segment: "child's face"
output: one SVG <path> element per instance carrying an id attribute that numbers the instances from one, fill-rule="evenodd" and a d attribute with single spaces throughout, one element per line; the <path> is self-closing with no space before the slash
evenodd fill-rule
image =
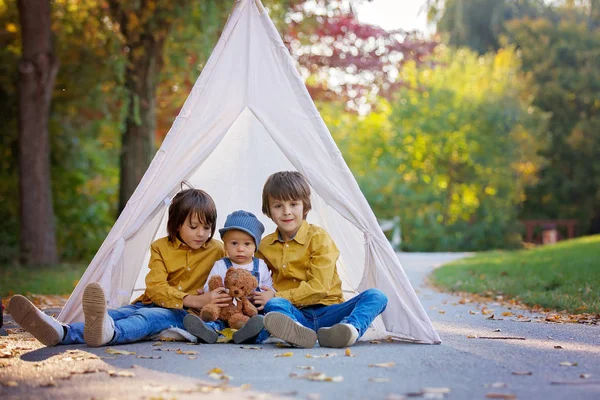
<path id="1" fill-rule="evenodd" d="M 253 237 L 245 232 L 237 230 L 231 230 L 226 232 L 223 238 L 226 252 L 230 259 L 237 264 L 243 265 L 251 262 L 256 248 Z"/>
<path id="2" fill-rule="evenodd" d="M 301 200 L 280 200 L 269 197 L 269 209 L 272 220 L 277 226 L 282 238 L 286 241 L 291 240 L 296 234 L 302 223 L 304 214 L 303 203 Z"/>
<path id="3" fill-rule="evenodd" d="M 210 226 L 206 225 L 200 221 L 197 214 L 192 215 L 190 214 L 186 220 L 178 230 L 179 236 L 182 241 L 192 249 L 196 250 L 202 247 L 206 241 L 210 237 L 211 231 Z"/>

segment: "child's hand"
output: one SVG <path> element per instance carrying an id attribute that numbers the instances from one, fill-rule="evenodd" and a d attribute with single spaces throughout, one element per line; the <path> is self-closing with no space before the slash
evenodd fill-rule
<path id="1" fill-rule="evenodd" d="M 210 292 L 205 293 L 197 295 L 188 295 L 184 297 L 183 302 L 184 306 L 193 308 L 199 310 L 206 305 L 212 303 L 216 304 L 220 307 L 226 307 L 231 299 L 231 296 L 222 288 L 217 288 Z"/>
<path id="2" fill-rule="evenodd" d="M 224 287 L 219 287 L 201 296 L 208 296 L 209 300 L 208 300 L 207 304 L 212 303 L 216 304 L 220 307 L 226 307 L 232 298 Z"/>
<path id="3" fill-rule="evenodd" d="M 269 300 L 275 296 L 275 292 L 271 289 L 265 287 L 261 287 L 262 292 L 255 292 L 253 296 L 254 298 L 254 304 L 259 307 L 257 307 L 257 310 L 263 310 L 265 305 Z"/>

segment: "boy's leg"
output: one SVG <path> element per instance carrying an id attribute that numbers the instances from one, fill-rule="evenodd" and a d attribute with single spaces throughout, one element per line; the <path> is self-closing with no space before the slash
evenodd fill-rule
<path id="1" fill-rule="evenodd" d="M 218 336 L 217 330 L 222 330 L 225 326 L 223 322 L 219 320 L 210 322 L 203 321 L 198 315 L 192 314 L 186 314 L 183 320 L 183 326 L 187 331 L 205 343 L 211 344 L 216 343 Z"/>
<path id="2" fill-rule="evenodd" d="M 66 334 L 60 344 L 78 344 L 85 343 L 84 334 L 84 322 L 77 322 L 65 326 L 66 330 Z M 126 305 L 115 309 L 108 309 L 107 312 L 110 317 L 115 321 L 126 318 L 144 306 L 140 301 L 138 303 Z"/>
<path id="3" fill-rule="evenodd" d="M 312 348 L 316 342 L 317 336 L 311 325 L 306 319 L 301 311 L 293 305 L 289 300 L 281 298 L 274 297 L 265 304 L 265 311 L 266 315 L 264 321 L 265 328 L 274 336 L 297 346 L 307 348 Z"/>
<path id="4" fill-rule="evenodd" d="M 8 309 L 15 322 L 34 336 L 38 340 L 46 346 L 54 346 L 61 343 L 65 335 L 66 326 L 50 316 L 47 315 L 39 309 L 25 297 L 20 295 L 16 295 L 11 298 Z"/>
<path id="5" fill-rule="evenodd" d="M 118 320 L 114 322 L 114 337 L 107 344 L 112 345 L 128 343 L 139 341 L 159 333 L 166 329 L 174 327 L 184 329 L 183 320 L 186 314 L 185 310 L 162 308 L 151 304 L 149 305 L 144 305 L 128 317 Z"/>
<path id="6" fill-rule="evenodd" d="M 385 310 L 387 303 L 387 298 L 379 289 L 368 289 L 346 302 L 324 307 L 316 313 L 318 327 L 318 337 L 320 346 L 325 347 L 345 347 L 354 344 L 366 331 L 371 323 L 379 314 Z"/>

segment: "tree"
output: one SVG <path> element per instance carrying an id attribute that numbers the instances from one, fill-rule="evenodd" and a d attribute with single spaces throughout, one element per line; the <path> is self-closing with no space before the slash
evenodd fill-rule
<path id="1" fill-rule="evenodd" d="M 522 215 L 527 218 L 576 218 L 580 220 L 580 233 L 600 233 L 600 226 L 591 226 L 595 221 L 600 222 L 600 138 L 600 63 L 600 19 L 592 6 L 598 2 L 585 2 L 589 7 L 567 5 L 560 10 L 561 19 L 558 23 L 544 18 L 515 20 L 508 23 L 508 33 L 510 40 L 520 47 L 523 68 L 531 77 L 534 84 L 534 105 L 551 114 L 547 132 L 542 139 L 545 145 L 540 154 L 545 160 L 538 184 L 528 190 Z"/>
<path id="2" fill-rule="evenodd" d="M 467 2 L 463 0 L 428 0 L 428 20 L 436 22 L 437 32 L 446 35 L 449 44 L 456 47 L 467 46 L 481 54 L 491 51 L 496 51 L 502 47 L 501 36 L 506 33 L 506 22 L 512 19 L 518 18 L 539 16 L 550 11 L 543 0 L 471 0 Z"/>
<path id="3" fill-rule="evenodd" d="M 348 109 L 367 111 L 370 105 L 377 102 L 377 96 L 387 97 L 403 84 L 398 73 L 405 63 L 413 61 L 420 63 L 426 62 L 436 46 L 437 42 L 423 39 L 414 33 L 405 32 L 400 30 L 387 31 L 379 27 L 359 22 L 352 8 L 352 2 L 347 0 L 327 2 L 299 2 L 291 7 L 289 15 L 289 25 L 285 31 L 284 38 L 292 54 L 298 61 L 300 71 L 307 80 L 306 84 L 313 99 L 346 103 Z"/>
<path id="4" fill-rule="evenodd" d="M 48 121 L 54 84 L 59 65 L 53 51 L 51 25 L 51 6 L 48 0 L 19 0 L 18 4 L 21 29 L 22 55 L 19 65 L 18 105 L 19 115 L 19 181 L 21 230 L 20 235 L 20 258 L 22 263 L 46 265 L 56 263 L 58 259 L 56 243 L 54 214 L 50 178 L 50 151 Z"/>

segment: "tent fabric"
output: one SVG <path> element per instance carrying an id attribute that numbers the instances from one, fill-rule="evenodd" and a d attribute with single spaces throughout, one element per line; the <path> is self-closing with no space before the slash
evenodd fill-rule
<path id="1" fill-rule="evenodd" d="M 276 226 L 260 212 L 262 187 L 268 175 L 281 170 L 297 170 L 306 177 L 313 190 L 311 211 L 307 220 L 326 229 L 336 242 L 341 254 L 337 265 L 346 299 L 374 286 L 388 296 L 388 308 L 374 321 L 372 332 L 375 336 L 393 336 L 404 340 L 425 343 L 440 343 L 440 339 L 418 299 L 395 254 L 316 108 L 281 38 L 259 0 L 238 0 L 218 42 L 189 96 L 143 178 L 58 317 L 63 322 L 83 321 L 81 301 L 84 286 L 91 282 L 99 282 L 105 289 L 110 308 L 126 304 L 143 292 L 151 241 L 166 235 L 167 207 L 184 180 L 208 192 L 216 202 L 219 216 L 216 226 L 222 226 L 226 215 L 237 209 L 249 210 L 259 217 L 269 233 Z"/>

